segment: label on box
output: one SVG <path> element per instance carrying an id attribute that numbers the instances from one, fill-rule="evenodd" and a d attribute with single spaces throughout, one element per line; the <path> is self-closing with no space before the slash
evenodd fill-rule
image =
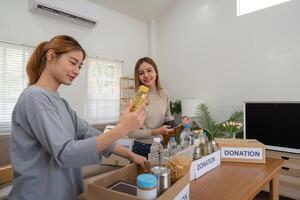
<path id="1" fill-rule="evenodd" d="M 189 184 L 185 186 L 178 194 L 173 200 L 189 200 L 189 190 L 190 186 Z"/>
<path id="2" fill-rule="evenodd" d="M 195 176 L 196 180 L 198 178 L 207 172 L 211 170 L 220 165 L 220 152 L 219 150 L 215 152 L 206 156 L 202 157 L 202 158 L 195 161 L 194 160 L 195 164 L 194 166 L 195 172 Z"/>
<path id="3" fill-rule="evenodd" d="M 195 169 L 196 171 L 197 162 L 193 161 L 190 168 L 190 181 L 194 181 L 192 180 L 196 179 L 196 174 Z"/>
<path id="4" fill-rule="evenodd" d="M 263 158 L 263 152 L 262 148 L 252 148 L 234 147 L 221 147 L 221 156 L 222 158 L 237 159 L 245 159 L 262 160 Z"/>

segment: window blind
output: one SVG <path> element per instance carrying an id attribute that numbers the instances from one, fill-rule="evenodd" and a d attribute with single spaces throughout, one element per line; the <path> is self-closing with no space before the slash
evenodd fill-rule
<path id="1" fill-rule="evenodd" d="M 100 123 L 115 122 L 118 120 L 120 113 L 120 88 L 119 84 L 121 73 L 122 62 L 118 61 L 110 61 L 102 59 L 96 58 L 87 58 L 86 62 L 87 70 L 87 99 L 86 110 L 87 120 L 91 123 Z"/>
<path id="2" fill-rule="evenodd" d="M 32 48 L 19 45 L 15 45 L 3 42 L 0 42 L 0 132 L 10 130 L 11 124 L 11 114 L 19 96 L 25 87 L 27 86 L 28 80 L 25 67 L 28 60 L 33 50 Z"/>

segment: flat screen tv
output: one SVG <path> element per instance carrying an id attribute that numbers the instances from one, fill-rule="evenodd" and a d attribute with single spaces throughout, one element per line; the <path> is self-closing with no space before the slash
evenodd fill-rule
<path id="1" fill-rule="evenodd" d="M 300 154 L 300 102 L 243 102 L 244 110 L 244 137 L 248 139 L 256 139 L 261 142 L 265 144 L 267 149 L 287 152 Z"/>

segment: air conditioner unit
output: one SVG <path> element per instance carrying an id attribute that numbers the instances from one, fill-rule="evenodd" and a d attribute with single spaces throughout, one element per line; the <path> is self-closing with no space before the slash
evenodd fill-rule
<path id="1" fill-rule="evenodd" d="M 41 14 L 59 19 L 70 22 L 90 28 L 96 27 L 98 21 L 95 16 L 96 16 L 95 4 L 89 1 L 85 0 L 29 0 L 29 10 L 35 13 Z"/>

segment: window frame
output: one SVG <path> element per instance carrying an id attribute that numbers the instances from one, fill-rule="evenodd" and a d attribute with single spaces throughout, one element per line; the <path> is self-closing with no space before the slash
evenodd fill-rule
<path id="1" fill-rule="evenodd" d="M 108 124 L 115 123 L 118 121 L 120 114 L 120 78 L 122 75 L 122 71 L 124 63 L 124 61 L 120 60 L 103 58 L 97 57 L 87 56 L 86 61 L 85 59 L 86 77 L 86 96 L 85 101 L 84 116 L 88 123 L 97 125 L 98 124 Z M 88 112 L 89 108 L 88 109 L 89 103 L 89 90 L 88 92 L 89 86 L 89 64 L 90 60 L 106 63 L 104 64 L 110 64 L 114 65 L 119 68 L 119 70 L 115 69 L 117 77 L 113 80 L 103 79 L 104 74 L 101 78 L 102 83 L 103 85 L 105 81 L 116 81 L 116 93 L 117 97 L 116 98 L 117 102 L 114 104 L 119 108 L 115 110 L 117 110 L 118 114 L 109 118 L 102 117 L 91 117 Z"/>
<path id="2" fill-rule="evenodd" d="M 9 48 L 11 48 L 17 51 L 21 50 L 22 52 L 23 66 L 23 70 L 19 73 L 23 74 L 23 81 L 22 79 L 23 84 L 19 85 L 24 87 L 20 90 L 20 94 L 16 95 L 18 96 L 15 100 L 14 105 L 15 105 L 19 97 L 19 96 L 22 92 L 27 86 L 28 81 L 28 77 L 26 71 L 26 65 L 35 47 L 21 43 L 12 42 L 8 41 L 0 40 L 0 45 L 1 49 L 2 47 L 6 49 Z M 5 121 L 0 121 L 0 135 L 5 135 L 10 134 L 11 130 L 11 118 L 9 122 Z M 3 57 L 3 60 L 6 60 L 7 58 L 8 57 Z M 13 73 L 16 73 L 20 71 L 18 71 L 17 70 Z M 0 102 L 1 103 L 5 104 L 4 102 Z M 26 55 L 27 53 L 27 59 L 26 57 L 25 53 Z M 13 112 L 13 109 L 10 111 Z M 4 80 L 3 78 L 2 82 Z"/>

